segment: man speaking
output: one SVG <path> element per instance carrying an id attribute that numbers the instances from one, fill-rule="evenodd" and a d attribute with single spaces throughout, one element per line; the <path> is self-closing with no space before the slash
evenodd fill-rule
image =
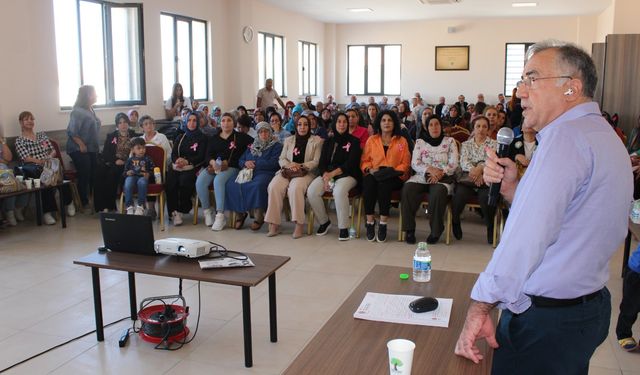
<path id="1" fill-rule="evenodd" d="M 477 363 L 484 358 L 475 345 L 475 340 L 483 338 L 495 349 L 492 370 L 493 374 L 587 374 L 591 356 L 607 336 L 611 312 L 610 294 L 605 285 L 609 278 L 609 260 L 626 235 L 633 185 L 631 167 L 625 148 L 600 113 L 598 105 L 593 100 L 597 79 L 594 63 L 584 51 L 573 45 L 555 42 L 541 42 L 530 47 L 517 94 L 521 100 L 525 121 L 523 126 L 536 129 L 539 146 L 523 178 L 518 182 L 516 165 L 507 158 L 499 158 L 490 150 L 483 177 L 488 183 L 502 182 L 501 193 L 512 206 L 502 239 L 487 267 L 480 275 L 471 293 L 472 302 L 454 352 Z M 496 306 L 503 310 L 498 326 L 494 328 L 488 313 Z"/>

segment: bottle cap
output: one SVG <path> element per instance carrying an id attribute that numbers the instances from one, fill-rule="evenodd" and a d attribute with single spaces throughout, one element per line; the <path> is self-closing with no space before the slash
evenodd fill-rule
<path id="1" fill-rule="evenodd" d="M 401 280 L 405 280 L 409 279 L 409 275 L 406 273 L 401 273 L 399 276 Z"/>

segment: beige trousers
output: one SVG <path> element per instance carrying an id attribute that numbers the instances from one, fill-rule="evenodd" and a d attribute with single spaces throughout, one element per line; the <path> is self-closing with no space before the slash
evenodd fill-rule
<path id="1" fill-rule="evenodd" d="M 289 196 L 288 197 L 291 209 L 291 219 L 298 224 L 304 224 L 305 220 L 305 194 L 309 185 L 315 176 L 311 174 L 301 177 L 294 178 L 290 181 L 279 174 L 277 174 L 271 181 L 267 188 L 268 192 L 268 204 L 265 217 L 265 221 L 272 224 L 280 225 L 285 195 Z"/>

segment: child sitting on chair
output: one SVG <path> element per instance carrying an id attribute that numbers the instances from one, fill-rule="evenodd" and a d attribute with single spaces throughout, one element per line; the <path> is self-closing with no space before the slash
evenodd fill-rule
<path id="1" fill-rule="evenodd" d="M 127 214 L 143 215 L 146 201 L 147 189 L 149 183 L 149 179 L 154 177 L 152 173 L 154 166 L 152 159 L 146 155 L 146 148 L 144 139 L 140 138 L 134 138 L 131 142 L 132 157 L 131 155 L 125 164 L 124 171 L 125 180 L 124 183 L 124 190 L 126 210 Z M 134 191 L 137 186 L 137 203 L 134 208 L 133 196 Z"/>

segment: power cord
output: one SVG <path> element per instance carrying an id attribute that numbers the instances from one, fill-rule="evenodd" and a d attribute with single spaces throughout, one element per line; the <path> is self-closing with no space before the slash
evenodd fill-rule
<path id="1" fill-rule="evenodd" d="M 216 259 L 223 258 L 230 258 L 236 260 L 247 260 L 248 256 L 241 252 L 229 250 L 223 246 L 219 244 L 215 243 L 211 241 L 207 241 L 213 245 L 210 249 L 210 254 L 204 258 L 208 258 Z"/>

